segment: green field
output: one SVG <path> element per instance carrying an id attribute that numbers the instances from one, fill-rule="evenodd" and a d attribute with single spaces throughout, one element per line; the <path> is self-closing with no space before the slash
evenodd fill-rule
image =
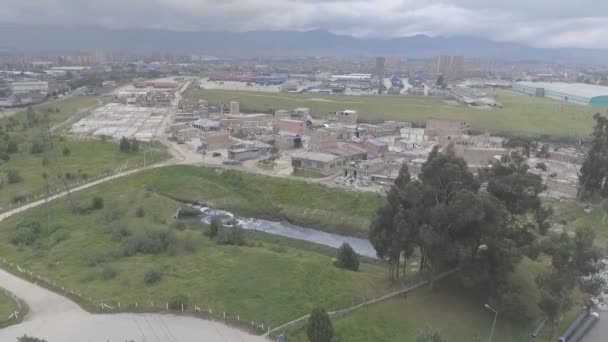
<path id="1" fill-rule="evenodd" d="M 72 194 L 72 198 L 80 209 L 89 207 L 94 196 L 103 197 L 105 205 L 102 209 L 75 213 L 66 197 L 30 210 L 25 214 L 14 216 L 0 223 L 0 255 L 12 262 L 95 300 L 117 307 L 119 301 L 125 311 L 160 310 L 159 303 L 165 303 L 178 294 L 186 295 L 190 304 L 265 324 L 273 327 L 309 313 L 315 306 L 323 306 L 330 310 L 341 309 L 388 292 L 393 288 L 388 279 L 386 266 L 370 260 L 363 260 L 360 272 L 344 271 L 333 266 L 334 249 L 256 232 L 245 232 L 246 246 L 219 245 L 204 234 L 206 227 L 196 224 L 176 225 L 171 218 L 184 201 L 208 202 L 244 215 L 287 219 L 300 224 L 315 224 L 326 229 L 363 234 L 374 211 L 383 201 L 377 194 L 351 192 L 284 178 L 275 178 L 241 172 L 184 166 L 171 166 L 143 172 Z M 455 342 L 473 341 L 476 336 L 486 337 L 491 323 L 492 314 L 483 310 L 483 303 L 473 295 L 460 291 L 448 281 L 438 283 L 433 291 L 420 289 L 404 298 L 395 298 L 333 319 L 339 341 L 413 341 L 418 328 L 430 325 L 441 329 Z M 162 251 L 127 253 L 142 243 L 141 237 L 150 232 L 165 232 L 176 238 L 171 248 Z M 499 321 L 496 342 L 525 341 L 530 329 L 511 326 L 504 319 Z M 545 269 L 547 260 L 523 263 L 515 275 L 517 284 L 533 282 L 534 275 Z M 32 227 L 39 222 L 38 232 L 29 244 L 16 245 L 12 241 L 23 227 Z M 144 278 L 152 268 L 163 276 L 158 283 L 148 284 Z M 538 302 L 538 292 L 534 286 L 524 286 L 530 304 Z M 134 308 L 133 303 L 157 303 L 154 309 Z M 287 329 L 297 341 L 304 341 L 302 332 Z M 100 310 L 88 302 L 79 301 L 87 309 Z"/>
<path id="2" fill-rule="evenodd" d="M 302 225 L 340 232 L 349 235 L 367 236 L 367 232 L 373 216 L 384 200 L 379 194 L 341 190 L 317 184 L 310 184 L 300 181 L 234 171 L 225 171 L 184 166 L 160 169 L 141 177 L 149 190 L 183 201 L 210 202 L 217 207 L 238 212 L 244 215 L 277 219 L 282 219 Z"/>
<path id="3" fill-rule="evenodd" d="M 170 167 L 135 175 L 73 194 L 73 200 L 82 208 L 88 207 L 93 196 L 100 196 L 106 201 L 103 209 L 85 213 L 74 214 L 66 198 L 31 210 L 25 215 L 8 219 L 0 224 L 0 254 L 5 258 L 71 289 L 81 291 L 83 295 L 114 306 L 120 301 L 124 307 L 138 303 L 164 303 L 177 294 L 186 294 L 191 305 L 222 311 L 275 326 L 308 313 L 315 306 L 322 305 L 338 309 L 390 291 L 385 266 L 372 262 L 364 262 L 359 273 L 336 268 L 331 261 L 335 252 L 330 249 L 255 232 L 245 233 L 248 246 L 219 245 L 205 236 L 201 225 L 175 226 L 171 217 L 182 204 L 166 196 L 170 194 L 216 201 L 220 206 L 228 203 L 229 197 L 239 207 L 250 206 L 249 213 L 261 213 L 264 208 L 269 216 L 276 210 L 268 199 L 254 199 L 254 188 L 243 185 L 245 181 L 276 190 L 272 198 L 290 195 L 291 188 L 286 180 L 270 179 L 233 172 L 218 175 L 212 170 L 189 167 Z M 125 253 L 144 232 L 170 231 L 177 240 L 171 249 L 158 253 Z M 336 201 L 337 195 L 316 185 L 290 184 L 305 195 L 294 202 L 304 211 Z M 32 222 L 40 223 L 36 238 L 31 244 L 18 246 L 12 243 L 18 227 L 33 226 Z M 344 202 L 333 205 L 335 215 L 345 216 L 356 209 L 350 207 L 347 193 L 343 193 L 347 198 Z M 143 277 L 148 269 L 155 269 L 162 274 L 162 281 L 148 286 Z M 138 217 L 137 212 L 140 207 L 145 211 L 143 217 Z M 314 193 L 316 201 L 305 200 Z"/>
<path id="4" fill-rule="evenodd" d="M 10 117 L 0 119 L 0 152 L 10 159 L 0 161 L 0 207 L 4 207 L 12 202 L 22 201 L 26 198 L 46 192 L 47 182 L 50 189 L 54 191 L 64 186 L 63 178 L 66 184 L 81 182 L 107 172 L 112 172 L 121 167 L 126 168 L 143 163 L 145 150 L 146 161 L 156 162 L 167 159 L 169 155 L 163 145 L 157 143 L 152 145 L 142 144 L 139 152 L 123 153 L 119 151 L 118 144 L 112 141 L 105 141 L 67 136 L 62 137 L 54 136 L 49 140 L 47 126 L 42 122 L 43 116 L 48 116 L 50 127 L 59 124 L 75 115 L 79 115 L 88 108 L 97 104 L 97 98 L 78 96 L 35 108 L 34 115 L 36 122 L 29 123 L 26 110 L 18 112 Z M 20 175 L 21 181 L 17 182 L 9 181 L 8 173 L 15 171 Z M 33 144 L 41 144 L 45 149 L 39 153 L 32 153 Z M 8 152 L 9 141 L 17 144 L 17 151 Z M 47 174 L 46 181 L 42 175 Z"/>
<path id="5" fill-rule="evenodd" d="M 598 204 L 590 206 L 591 211 L 589 213 L 585 212 L 586 204 L 582 204 L 573 200 L 556 202 L 552 203 L 555 212 L 551 222 L 555 225 L 564 227 L 567 231 L 574 232 L 579 227 L 591 227 L 596 234 L 596 244 L 605 250 L 608 246 L 608 212 L 602 209 L 602 205 Z"/>
<path id="6" fill-rule="evenodd" d="M 360 118 L 371 120 L 409 120 L 423 122 L 429 117 L 461 119 L 470 123 L 475 130 L 504 134 L 549 135 L 553 137 L 585 137 L 590 134 L 593 124 L 592 115 L 597 112 L 604 112 L 604 109 L 571 105 L 542 98 L 531 97 L 507 90 L 496 90 L 497 99 L 505 105 L 502 109 L 484 109 L 449 103 L 439 98 L 414 96 L 326 96 L 307 94 L 293 94 L 216 90 L 199 90 L 190 92 L 189 96 L 206 99 L 211 105 L 226 104 L 230 101 L 241 101 L 241 109 L 248 112 L 257 111 L 265 112 L 281 109 L 292 109 L 298 107 L 310 107 L 316 117 L 324 117 L 328 112 L 349 109 L 358 110 Z"/>

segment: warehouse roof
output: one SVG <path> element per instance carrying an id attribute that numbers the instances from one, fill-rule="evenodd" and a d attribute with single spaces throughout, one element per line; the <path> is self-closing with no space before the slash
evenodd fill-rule
<path id="1" fill-rule="evenodd" d="M 308 160 L 321 162 L 328 163 L 340 158 L 342 157 L 340 157 L 332 154 L 316 152 L 300 152 L 293 155 L 293 158 L 299 159 L 303 159 Z"/>
<path id="2" fill-rule="evenodd" d="M 585 98 L 591 98 L 599 96 L 608 96 L 608 87 L 588 84 L 576 83 L 552 82 L 516 82 L 516 84 L 529 87 L 536 88 L 543 88 L 546 90 L 562 93 Z"/>

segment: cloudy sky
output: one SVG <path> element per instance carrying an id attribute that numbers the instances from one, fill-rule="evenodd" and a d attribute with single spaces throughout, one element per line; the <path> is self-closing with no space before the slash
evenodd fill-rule
<path id="1" fill-rule="evenodd" d="M 573 47 L 608 48 L 608 1 L 604 0 L 330 0 L 54 0 L 2 0 L 0 7 L 0 22 L 29 24 L 94 25 L 110 28 L 150 28 L 180 30 L 246 31 L 253 30 L 299 30 L 326 29 L 334 33 L 349 34 L 360 37 L 397 37 L 417 34 L 438 35 L 472 35 L 499 41 L 513 41 L 540 47 Z"/>

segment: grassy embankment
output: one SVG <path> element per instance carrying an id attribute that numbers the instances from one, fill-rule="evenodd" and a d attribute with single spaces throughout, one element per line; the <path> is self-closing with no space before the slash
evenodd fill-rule
<path id="1" fill-rule="evenodd" d="M 554 137 L 585 137 L 590 134 L 593 124 L 592 115 L 602 109 L 567 104 L 542 98 L 531 97 L 507 90 L 496 90 L 497 99 L 504 104 L 504 108 L 486 109 L 450 104 L 439 98 L 414 96 L 327 96 L 308 94 L 292 94 L 218 90 L 198 90 L 190 92 L 189 96 L 205 99 L 212 104 L 240 101 L 242 110 L 267 112 L 273 110 L 301 107 L 310 107 L 315 115 L 322 116 L 331 111 L 350 109 L 358 110 L 360 118 L 371 120 L 409 120 L 423 122 L 429 117 L 461 119 L 470 123 L 474 129 L 499 134 L 548 135 Z M 487 90 L 490 94 L 493 90 Z"/>
<path id="2" fill-rule="evenodd" d="M 72 136 L 54 137 L 52 141 L 52 149 L 47 145 L 42 153 L 32 153 L 32 144 L 45 142 L 44 135 L 45 125 L 39 122 L 29 126 L 25 110 L 16 113 L 10 117 L 0 119 L 0 126 L 3 133 L 0 142 L 0 152 L 6 151 L 9 142 L 16 142 L 18 147 L 17 151 L 8 153 L 9 160 L 0 162 L 0 177 L 2 181 L 2 189 L 0 189 L 0 206 L 3 207 L 16 200 L 22 201 L 26 197 L 45 192 L 46 182 L 51 189 L 63 188 L 63 183 L 58 175 L 63 175 L 66 183 L 71 183 L 88 179 L 104 173 L 113 171 L 119 167 L 130 167 L 143 162 L 145 149 L 147 161 L 159 161 L 169 158 L 164 146 L 155 143 L 150 150 L 147 144 L 140 144 L 140 151 L 131 153 L 121 153 L 118 148 L 118 144 L 112 141 L 104 141 L 93 139 L 84 139 Z M 83 110 L 97 104 L 97 100 L 93 97 L 73 97 L 34 109 L 38 121 L 46 114 L 49 118 L 49 126 L 53 126 L 61 123 L 75 115 L 81 115 Z M 22 179 L 16 182 L 11 182 L 8 178 L 9 171 L 16 171 Z M 43 173 L 47 173 L 47 181 L 43 177 Z"/>
<path id="3" fill-rule="evenodd" d="M 219 245 L 204 235 L 201 226 L 190 226 L 183 230 L 171 224 L 171 217 L 181 204 L 165 195 L 192 200 L 206 200 L 229 209 L 237 209 L 242 213 L 269 216 L 279 213 L 295 221 L 307 219 L 290 213 L 332 211 L 334 215 L 361 217 L 353 203 L 361 200 L 360 206 L 379 199 L 369 195 L 335 191 L 304 183 L 225 171 L 221 176 L 212 170 L 189 167 L 171 167 L 135 175 L 73 194 L 73 199 L 82 207 L 89 206 L 94 195 L 105 198 L 105 208 L 82 214 L 73 214 L 66 199 L 53 202 L 48 209 L 43 206 L 31 210 L 25 215 L 10 218 L 0 224 L 0 254 L 7 259 L 71 289 L 81 291 L 83 295 L 111 305 L 155 302 L 161 304 L 178 294 L 185 294 L 191 303 L 204 308 L 211 307 L 216 312 L 225 312 L 274 326 L 307 313 L 315 306 L 322 305 L 337 309 L 388 292 L 390 287 L 384 266 L 373 262 L 364 262 L 359 273 L 339 269 L 332 265 L 333 250 L 256 232 L 246 232 L 247 247 Z M 147 232 L 168 232 L 175 237 L 175 242 L 159 252 L 139 252 L 129 256 L 128 249 L 138 247 Z M 30 245 L 17 246 L 12 243 L 17 227 L 30 226 L 32 222 L 40 222 L 39 232 Z M 299 205 L 299 211 L 288 209 L 283 214 L 276 201 L 282 200 L 284 196 L 293 196 L 292 205 Z M 162 275 L 160 282 L 150 285 L 144 280 L 146 272 L 153 269 Z M 330 215 L 321 215 L 313 221 L 330 220 Z M 144 216 L 136 213 L 141 206 Z M 260 193 L 265 186 L 265 198 Z M 50 224 L 45 223 L 49 214 Z"/>

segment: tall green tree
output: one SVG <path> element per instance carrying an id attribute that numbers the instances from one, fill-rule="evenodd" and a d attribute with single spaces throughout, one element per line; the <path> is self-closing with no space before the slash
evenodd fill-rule
<path id="1" fill-rule="evenodd" d="M 120 141 L 119 146 L 119 150 L 122 152 L 127 153 L 131 151 L 131 144 L 129 140 L 125 137 L 123 136 Z"/>
<path id="2" fill-rule="evenodd" d="M 317 308 L 312 311 L 308 321 L 307 328 L 306 328 L 308 340 L 311 342 L 331 342 L 334 334 L 333 327 L 331 320 L 325 309 L 321 308 Z"/>
<path id="3" fill-rule="evenodd" d="M 546 253 L 551 256 L 551 271 L 539 278 L 538 282 L 541 288 L 541 298 L 540 307 L 549 318 L 554 332 L 564 312 L 572 307 L 572 293 L 576 287 L 584 291 L 590 290 L 580 281 L 584 276 L 589 276 L 598 272 L 600 268 L 601 253 L 594 245 L 595 233 L 588 227 L 583 227 L 576 230 L 573 238 L 566 231 L 557 236 L 551 236 L 546 246 Z"/>
<path id="4" fill-rule="evenodd" d="M 593 117 L 595 121 L 595 126 L 593 130 L 591 145 L 586 155 L 580 170 L 579 177 L 579 187 L 578 198 L 581 200 L 587 200 L 599 197 L 608 197 L 608 186 L 607 182 L 608 168 L 608 117 L 596 113 Z"/>

